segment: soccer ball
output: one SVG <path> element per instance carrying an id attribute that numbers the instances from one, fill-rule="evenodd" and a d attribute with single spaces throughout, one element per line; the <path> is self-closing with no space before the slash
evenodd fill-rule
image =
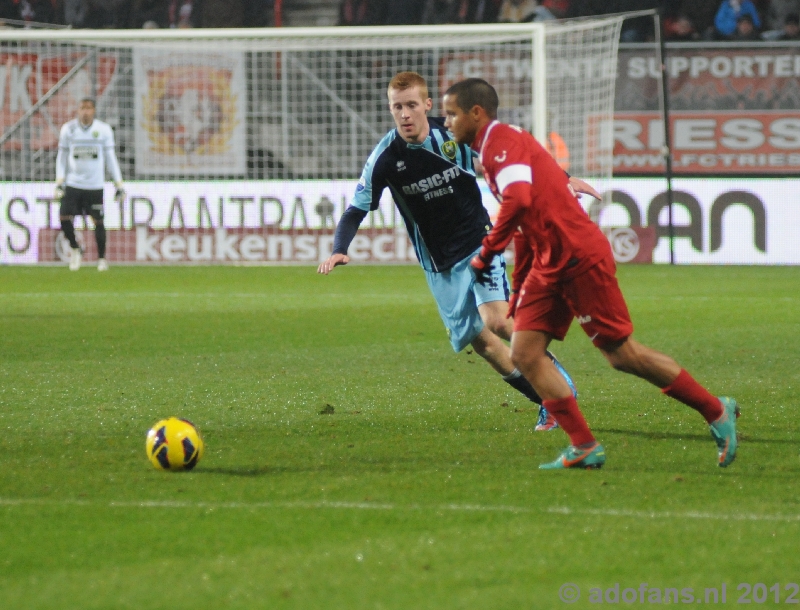
<path id="1" fill-rule="evenodd" d="M 148 432 L 146 439 L 146 452 L 149 459 L 157 469 L 170 470 L 192 470 L 203 455 L 204 445 L 199 432 L 192 422 L 185 419 L 171 417 L 156 423 Z"/>

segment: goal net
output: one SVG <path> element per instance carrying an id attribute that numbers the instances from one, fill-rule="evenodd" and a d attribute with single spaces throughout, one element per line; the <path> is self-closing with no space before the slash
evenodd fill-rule
<path id="1" fill-rule="evenodd" d="M 0 263 L 58 262 L 66 259 L 67 248 L 59 229 L 58 203 L 52 199 L 60 125 L 75 117 L 79 100 L 87 95 L 97 100 L 97 118 L 111 124 L 128 197 L 122 205 L 113 201 L 113 185 L 106 184 L 105 209 L 109 261 L 149 263 L 313 263 L 329 256 L 336 223 L 348 204 L 366 158 L 382 136 L 394 127 L 386 97 L 386 85 L 396 72 L 412 69 L 426 77 L 434 103 L 433 116 L 440 114 L 442 92 L 459 79 L 478 76 L 495 85 L 500 97 L 500 119 L 530 129 L 570 174 L 585 178 L 601 190 L 611 175 L 611 126 L 621 16 L 575 22 L 494 26 L 138 31 L 0 31 Z M 388 192 L 378 210 L 370 215 L 350 248 L 353 259 L 368 262 L 411 262 L 415 260 Z M 75 224 L 88 262 L 96 256 L 93 236 L 79 217 Z M 487 206 L 493 214 L 497 207 L 485 188 Z"/>

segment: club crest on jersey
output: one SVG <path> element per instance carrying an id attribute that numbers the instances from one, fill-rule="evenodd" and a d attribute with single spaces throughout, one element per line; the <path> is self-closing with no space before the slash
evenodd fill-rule
<path id="1" fill-rule="evenodd" d="M 397 161 L 396 167 L 398 172 L 403 171 L 407 168 L 406 167 L 404 161 L 400 160 L 401 161 Z"/>
<path id="2" fill-rule="evenodd" d="M 98 138 L 99 136 L 99 131 L 95 130 L 93 132 L 92 130 L 92 135 L 94 138 Z"/>
<path id="3" fill-rule="evenodd" d="M 446 141 L 440 147 L 442 152 L 447 158 L 451 160 L 455 160 L 457 151 L 457 144 L 453 141 Z"/>

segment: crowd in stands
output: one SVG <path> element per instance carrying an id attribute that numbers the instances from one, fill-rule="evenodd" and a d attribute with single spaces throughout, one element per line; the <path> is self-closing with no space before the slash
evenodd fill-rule
<path id="1" fill-rule="evenodd" d="M 20 22 L 69 26 L 75 28 L 125 28 L 136 29 L 140 28 L 243 27 L 264 27 L 272 24 L 273 10 L 273 0 L 0 0 L 0 20 L 6 20 L 10 23 Z"/>
<path id="2" fill-rule="evenodd" d="M 800 0 L 390 0 L 342 0 L 339 23 L 344 25 L 419 24 L 513 22 L 525 22 L 552 19 L 581 17 L 657 8 L 662 11 L 667 39 L 677 41 L 720 40 L 800 40 L 799 29 Z M 627 20 L 623 28 L 622 40 L 626 42 L 643 42 L 653 39 L 652 21 L 649 17 Z"/>
<path id="3" fill-rule="evenodd" d="M 590 16 L 647 9 L 662 10 L 666 39 L 674 41 L 724 40 L 741 41 L 770 40 L 800 40 L 800 0 L 340 0 L 339 25 L 393 25 L 525 22 Z M 0 0 L 0 19 L 13 23 L 48 23 L 80 28 L 175 28 L 198 27 L 263 27 L 273 24 L 274 0 Z M 626 20 L 622 34 L 623 42 L 643 42 L 653 39 L 652 18 Z M 291 0 L 284 0 L 284 6 L 291 6 Z"/>

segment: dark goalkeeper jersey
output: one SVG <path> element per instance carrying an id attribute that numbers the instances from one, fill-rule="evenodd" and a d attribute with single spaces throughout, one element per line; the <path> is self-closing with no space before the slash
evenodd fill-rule
<path id="1" fill-rule="evenodd" d="M 423 144 L 409 144 L 394 130 L 387 134 L 374 149 L 365 166 L 352 201 L 353 206 L 366 212 L 377 209 L 383 190 L 388 187 L 403 218 L 420 263 L 425 270 L 437 272 L 445 271 L 473 253 L 491 228 L 489 217 L 483 205 L 472 162 L 472 152 L 468 146 L 455 144 L 439 119 L 429 118 L 430 133 Z"/>

